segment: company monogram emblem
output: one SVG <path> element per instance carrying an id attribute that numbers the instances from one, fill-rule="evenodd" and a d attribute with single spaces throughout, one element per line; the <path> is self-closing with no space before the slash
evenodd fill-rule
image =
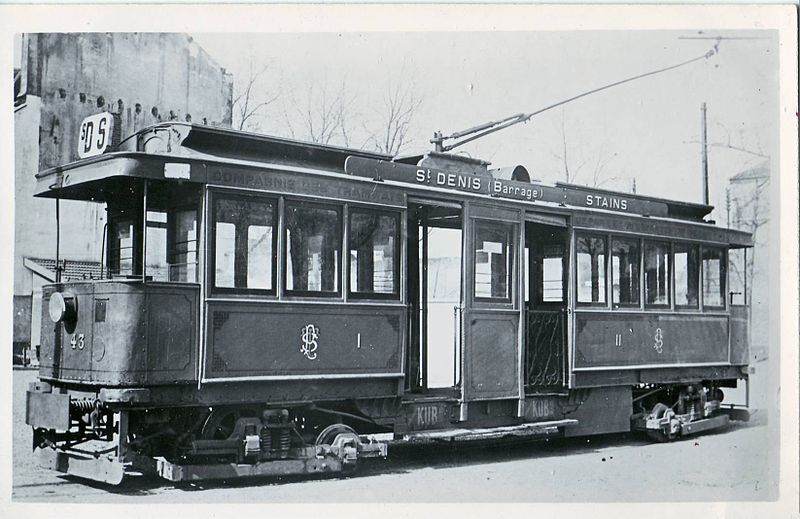
<path id="1" fill-rule="evenodd" d="M 319 338 L 319 330 L 314 324 L 309 324 L 302 328 L 301 338 L 304 343 L 299 350 L 310 360 L 314 360 L 317 356 L 316 351 L 318 347 L 317 339 Z"/>
<path id="2" fill-rule="evenodd" d="M 654 348 L 660 355 L 663 351 L 663 333 L 661 328 L 656 328 L 654 339 Z"/>

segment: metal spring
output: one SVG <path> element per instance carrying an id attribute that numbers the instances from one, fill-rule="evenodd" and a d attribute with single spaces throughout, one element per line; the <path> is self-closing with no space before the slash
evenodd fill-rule
<path id="1" fill-rule="evenodd" d="M 285 427 L 281 427 L 272 429 L 272 448 L 274 452 L 286 452 L 290 448 L 291 440 L 291 432 L 289 428 Z"/>
<path id="2" fill-rule="evenodd" d="M 78 400 L 70 400 L 70 411 L 75 414 L 83 415 L 90 412 L 95 408 L 95 404 L 94 400 L 88 399 L 82 399 Z"/>
<path id="3" fill-rule="evenodd" d="M 272 445 L 272 437 L 271 430 L 266 427 L 262 427 L 259 434 L 260 438 L 260 449 L 262 453 L 267 453 L 271 451 Z"/>

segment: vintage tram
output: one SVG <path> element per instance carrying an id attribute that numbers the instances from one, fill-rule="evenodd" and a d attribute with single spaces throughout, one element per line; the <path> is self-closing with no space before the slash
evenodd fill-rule
<path id="1" fill-rule="evenodd" d="M 36 196 L 106 204 L 102 279 L 54 283 L 44 287 L 39 379 L 27 392 L 27 419 L 41 463 L 56 470 L 117 485 L 128 471 L 154 473 L 173 481 L 257 475 L 336 472 L 354 468 L 360 458 L 387 455 L 387 442 L 451 441 L 508 436 L 574 436 L 641 430 L 662 441 L 712 428 L 749 416 L 746 407 L 723 403 L 723 389 L 748 381 L 748 311 L 729 291 L 729 256 L 753 245 L 749 234 L 708 223 L 709 206 L 564 184 L 548 185 L 532 180 L 524 166 L 490 169 L 487 162 L 435 150 L 420 156 L 398 157 L 171 121 L 141 131 L 112 150 L 38 174 Z"/>

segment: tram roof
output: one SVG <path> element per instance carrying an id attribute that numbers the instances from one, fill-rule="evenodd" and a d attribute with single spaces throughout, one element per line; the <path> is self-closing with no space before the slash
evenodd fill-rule
<path id="1" fill-rule="evenodd" d="M 255 177 L 266 177 L 277 172 L 336 177 L 359 177 L 363 180 L 378 180 L 387 185 L 398 185 L 408 188 L 430 188 L 440 193 L 488 195 L 498 202 L 503 199 L 518 202 L 536 202 L 538 207 L 553 206 L 566 211 L 590 212 L 612 218 L 616 215 L 655 217 L 714 227 L 703 219 L 713 210 L 712 206 L 562 183 L 552 185 L 529 181 L 527 171 L 520 166 L 493 171 L 487 170 L 488 163 L 432 152 L 412 160 L 371 152 L 208 126 L 171 122 L 150 127 L 122 141 L 115 152 L 100 155 L 40 172 L 37 176 L 36 197 L 62 198 L 105 202 L 138 193 L 138 179 L 149 179 L 155 186 L 176 183 L 212 183 L 211 171 L 219 172 L 226 168 Z M 730 242 L 749 247 L 753 242 L 747 233 L 729 230 L 737 236 Z M 516 176 L 508 177 L 512 169 Z"/>

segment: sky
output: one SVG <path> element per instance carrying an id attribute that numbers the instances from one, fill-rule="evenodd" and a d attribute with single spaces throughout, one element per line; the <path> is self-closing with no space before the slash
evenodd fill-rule
<path id="1" fill-rule="evenodd" d="M 727 178 L 777 155 L 778 73 L 775 32 L 765 31 L 619 31 L 509 32 L 466 32 L 192 34 L 193 38 L 240 83 L 250 68 L 269 67 L 256 86 L 257 96 L 281 96 L 267 108 L 261 125 L 263 132 L 288 136 L 287 115 L 291 119 L 309 89 L 335 91 L 342 86 L 351 100 L 352 119 L 369 121 L 360 126 L 374 127 L 383 96 L 394 86 L 401 85 L 423 101 L 415 112 L 404 153 L 423 152 L 433 147 L 428 141 L 436 129 L 449 133 L 521 112 L 530 112 L 622 79 L 676 64 L 707 53 L 716 42 L 696 36 L 747 38 L 722 40 L 716 56 L 606 90 L 535 116 L 531 121 L 501 131 L 456 149 L 461 153 L 493 162 L 493 168 L 521 164 L 536 178 L 549 182 L 564 180 L 563 153 L 565 141 L 570 168 L 577 172 L 576 183 L 592 184 L 599 163 L 602 187 L 630 191 L 634 177 L 638 193 L 694 202 L 702 202 L 701 103 L 706 102 L 711 203 L 723 209 Z M 350 144 L 358 148 L 364 139 L 355 138 Z M 727 146 L 747 149 L 749 154 Z"/>

